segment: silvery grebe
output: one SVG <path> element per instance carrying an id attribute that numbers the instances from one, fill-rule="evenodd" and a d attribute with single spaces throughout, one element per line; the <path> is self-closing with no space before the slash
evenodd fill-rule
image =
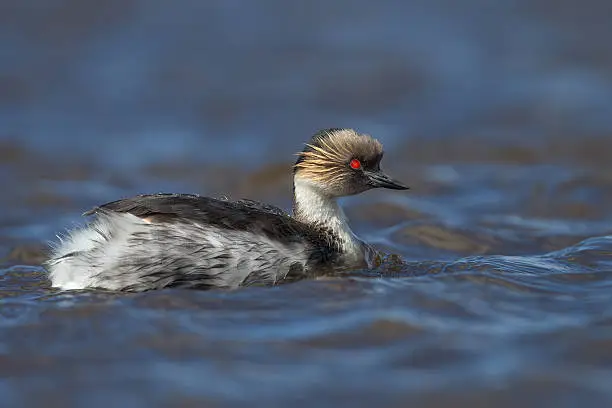
<path id="1" fill-rule="evenodd" d="M 64 289 L 100 288 L 110 290 L 141 291 L 171 287 L 196 288 L 229 288 L 257 284 L 269 285 L 316 275 L 330 267 L 372 267 L 376 252 L 353 234 L 336 199 L 379 187 L 401 190 L 409 188 L 384 174 L 379 167 L 383 152 L 381 143 L 367 134 L 357 134 L 354 130 L 334 128 L 318 131 L 300 154 L 294 166 L 293 193 L 293 217 L 276 207 L 249 200 L 231 201 L 187 194 L 161 194 L 141 195 L 104 204 L 85 213 L 96 217 L 89 225 L 71 232 L 53 247 L 51 258 L 44 264 L 50 273 L 52 286 Z"/>

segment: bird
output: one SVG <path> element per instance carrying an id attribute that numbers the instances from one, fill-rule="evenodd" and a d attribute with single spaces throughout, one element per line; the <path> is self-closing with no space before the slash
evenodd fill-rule
<path id="1" fill-rule="evenodd" d="M 355 235 L 337 199 L 377 188 L 405 190 L 410 188 L 385 174 L 379 166 L 384 153 L 382 144 L 372 136 L 347 128 L 328 128 L 316 132 L 298 155 L 293 168 L 293 202 L 291 214 L 275 206 L 247 199 L 212 198 L 195 194 L 173 193 L 143 194 L 102 204 L 82 214 L 93 218 L 90 222 L 61 236 L 52 244 L 48 260 L 44 263 L 52 286 L 63 290 L 96 289 L 115 291 L 138 292 L 168 288 L 209 289 L 233 289 L 244 286 L 260 285 L 268 286 L 319 276 L 339 268 L 372 268 L 378 252 Z"/>

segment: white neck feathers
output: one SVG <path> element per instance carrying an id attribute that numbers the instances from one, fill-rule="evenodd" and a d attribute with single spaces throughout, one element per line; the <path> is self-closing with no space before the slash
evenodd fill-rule
<path id="1" fill-rule="evenodd" d="M 325 194 L 322 190 L 312 183 L 299 177 L 294 177 L 294 217 L 298 220 L 307 224 L 315 225 L 328 228 L 339 238 L 344 251 L 348 254 L 362 254 L 363 250 L 362 248 L 363 244 L 355 235 L 350 228 L 345 215 L 342 209 L 338 204 L 335 198 Z"/>

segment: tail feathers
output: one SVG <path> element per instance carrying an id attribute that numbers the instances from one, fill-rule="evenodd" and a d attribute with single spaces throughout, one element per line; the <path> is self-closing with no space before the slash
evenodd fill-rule
<path id="1" fill-rule="evenodd" d="M 122 214 L 103 212 L 98 212 L 95 220 L 87 226 L 70 231 L 66 235 L 58 237 L 58 242 L 52 244 L 50 258 L 45 264 L 53 287 L 64 289 L 82 289 L 90 287 L 100 287 L 99 277 L 102 271 L 113 267 L 113 263 L 119 253 L 123 250 L 125 241 L 132 234 L 145 223 L 137 217 L 129 214 Z"/>

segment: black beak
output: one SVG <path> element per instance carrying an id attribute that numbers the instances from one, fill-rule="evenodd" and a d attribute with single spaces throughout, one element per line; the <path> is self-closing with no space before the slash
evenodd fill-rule
<path id="1" fill-rule="evenodd" d="M 392 179 L 381 171 L 375 172 L 365 172 L 368 178 L 368 184 L 374 188 L 385 188 L 399 190 L 404 190 L 409 189 L 409 187 L 396 180 Z"/>

